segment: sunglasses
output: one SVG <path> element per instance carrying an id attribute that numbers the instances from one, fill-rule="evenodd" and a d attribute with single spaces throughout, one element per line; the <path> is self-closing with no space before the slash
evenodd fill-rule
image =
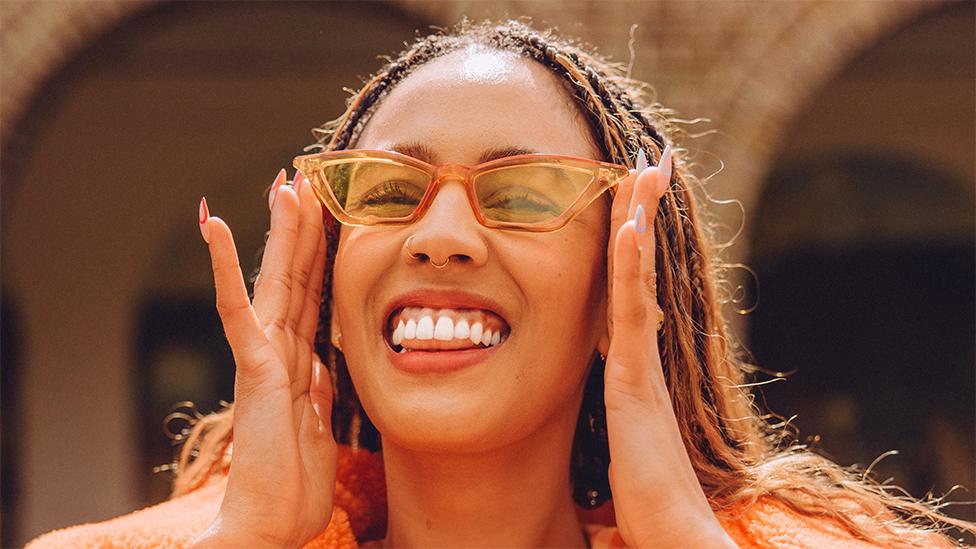
<path id="1" fill-rule="evenodd" d="M 433 165 L 403 154 L 391 151 L 350 149 L 324 152 L 296 157 L 292 164 L 309 179 L 314 193 L 340 223 L 357 226 L 410 224 L 418 220 L 430 206 L 441 185 L 450 180 L 462 181 L 476 218 L 484 227 L 539 232 L 555 231 L 566 225 L 604 192 L 613 188 L 630 173 L 626 166 L 577 157 L 543 154 L 528 154 L 505 157 L 473 166 L 454 164 Z"/>

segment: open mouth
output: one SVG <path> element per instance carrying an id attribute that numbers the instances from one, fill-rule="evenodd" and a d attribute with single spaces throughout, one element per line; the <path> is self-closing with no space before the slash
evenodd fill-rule
<path id="1" fill-rule="evenodd" d="M 504 343 L 511 334 L 511 329 L 504 319 L 493 312 L 481 309 L 459 309 L 419 307 L 412 306 L 395 309 L 387 320 L 383 331 L 385 340 L 394 352 L 403 353 L 414 351 L 451 351 L 473 349 L 484 349 Z"/>

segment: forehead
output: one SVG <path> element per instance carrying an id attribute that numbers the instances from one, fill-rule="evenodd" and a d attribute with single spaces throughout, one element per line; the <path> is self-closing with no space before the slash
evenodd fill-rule
<path id="1" fill-rule="evenodd" d="M 598 158 L 600 154 L 592 144 L 587 125 L 569 94 L 555 75 L 538 63 L 512 53 L 469 49 L 452 53 L 420 66 L 396 86 L 378 105 L 359 138 L 356 147 L 387 149 L 404 142 L 423 143 L 433 152 L 435 162 L 475 163 L 485 148 L 517 147 L 549 153 Z"/>

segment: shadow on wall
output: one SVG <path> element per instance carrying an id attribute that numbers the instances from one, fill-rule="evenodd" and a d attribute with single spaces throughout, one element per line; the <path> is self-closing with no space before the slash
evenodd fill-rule
<path id="1" fill-rule="evenodd" d="M 770 409 L 794 422 L 803 437 L 840 463 L 866 466 L 890 449 L 900 452 L 879 462 L 874 477 L 905 488 L 915 496 L 941 495 L 957 484 L 966 488 L 948 499 L 967 501 L 976 487 L 974 424 L 974 349 L 976 345 L 976 254 L 974 205 L 976 172 L 976 124 L 973 53 L 976 49 L 976 4 L 958 2 L 933 11 L 878 41 L 821 90 L 791 124 L 754 216 L 753 266 L 758 276 L 761 302 L 750 318 L 750 346 L 760 367 L 792 373 L 786 382 L 769 384 L 761 390 Z M 972 504 L 946 507 L 947 513 L 970 520 L 976 519 Z"/>
<path id="2" fill-rule="evenodd" d="M 772 176 L 757 219 L 756 242 L 763 244 L 754 263 L 760 282 L 762 305 L 752 314 L 752 348 L 760 365 L 773 370 L 796 371 L 786 381 L 763 388 L 769 408 L 786 416 L 799 415 L 793 423 L 806 435 L 819 435 L 821 451 L 841 463 L 867 465 L 884 452 L 895 449 L 901 454 L 881 461 L 875 470 L 876 479 L 889 479 L 918 497 L 930 491 L 940 495 L 956 484 L 973 487 L 974 350 L 976 340 L 973 196 L 935 169 L 897 158 L 835 154 L 815 158 L 778 170 Z M 972 507 L 950 507 L 948 512 L 973 520 Z"/>

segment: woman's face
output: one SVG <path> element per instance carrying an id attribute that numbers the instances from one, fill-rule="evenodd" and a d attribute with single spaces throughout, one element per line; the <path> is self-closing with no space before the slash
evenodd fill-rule
<path id="1" fill-rule="evenodd" d="M 568 415 L 575 421 L 586 373 L 595 348 L 606 331 L 606 248 L 609 212 L 606 200 L 597 200 L 563 229 L 543 234 L 484 228 L 477 222 L 460 181 L 447 179 L 425 216 L 410 226 L 342 227 L 334 273 L 334 329 L 340 329 L 344 354 L 362 405 L 385 439 L 416 450 L 479 451 L 510 444 Z M 423 65 L 399 84 L 381 102 L 356 143 L 355 148 L 391 150 L 422 146 L 430 153 L 429 163 L 478 164 L 485 153 L 512 148 L 597 159 L 601 157 L 588 136 L 588 128 L 555 76 L 535 62 L 508 53 L 460 51 Z M 401 296 L 420 291 L 402 317 L 420 319 L 426 311 L 437 325 L 440 311 L 455 323 L 464 318 L 470 329 L 477 320 L 508 337 L 488 350 L 463 352 L 477 361 L 454 371 L 407 371 L 396 366 L 398 358 L 389 343 Z M 486 298 L 494 305 L 467 303 L 463 296 L 434 295 L 438 290 L 465 292 Z M 439 351 L 429 364 L 442 364 L 448 355 L 461 356 L 458 351 Z M 423 346 L 456 347 L 461 340 L 443 344 L 435 337 Z M 413 350 L 415 368 L 427 353 Z M 421 258 L 410 257 L 404 243 L 410 237 L 409 249 Z M 435 268 L 430 262 L 443 263 L 451 258 L 446 268 Z"/>

